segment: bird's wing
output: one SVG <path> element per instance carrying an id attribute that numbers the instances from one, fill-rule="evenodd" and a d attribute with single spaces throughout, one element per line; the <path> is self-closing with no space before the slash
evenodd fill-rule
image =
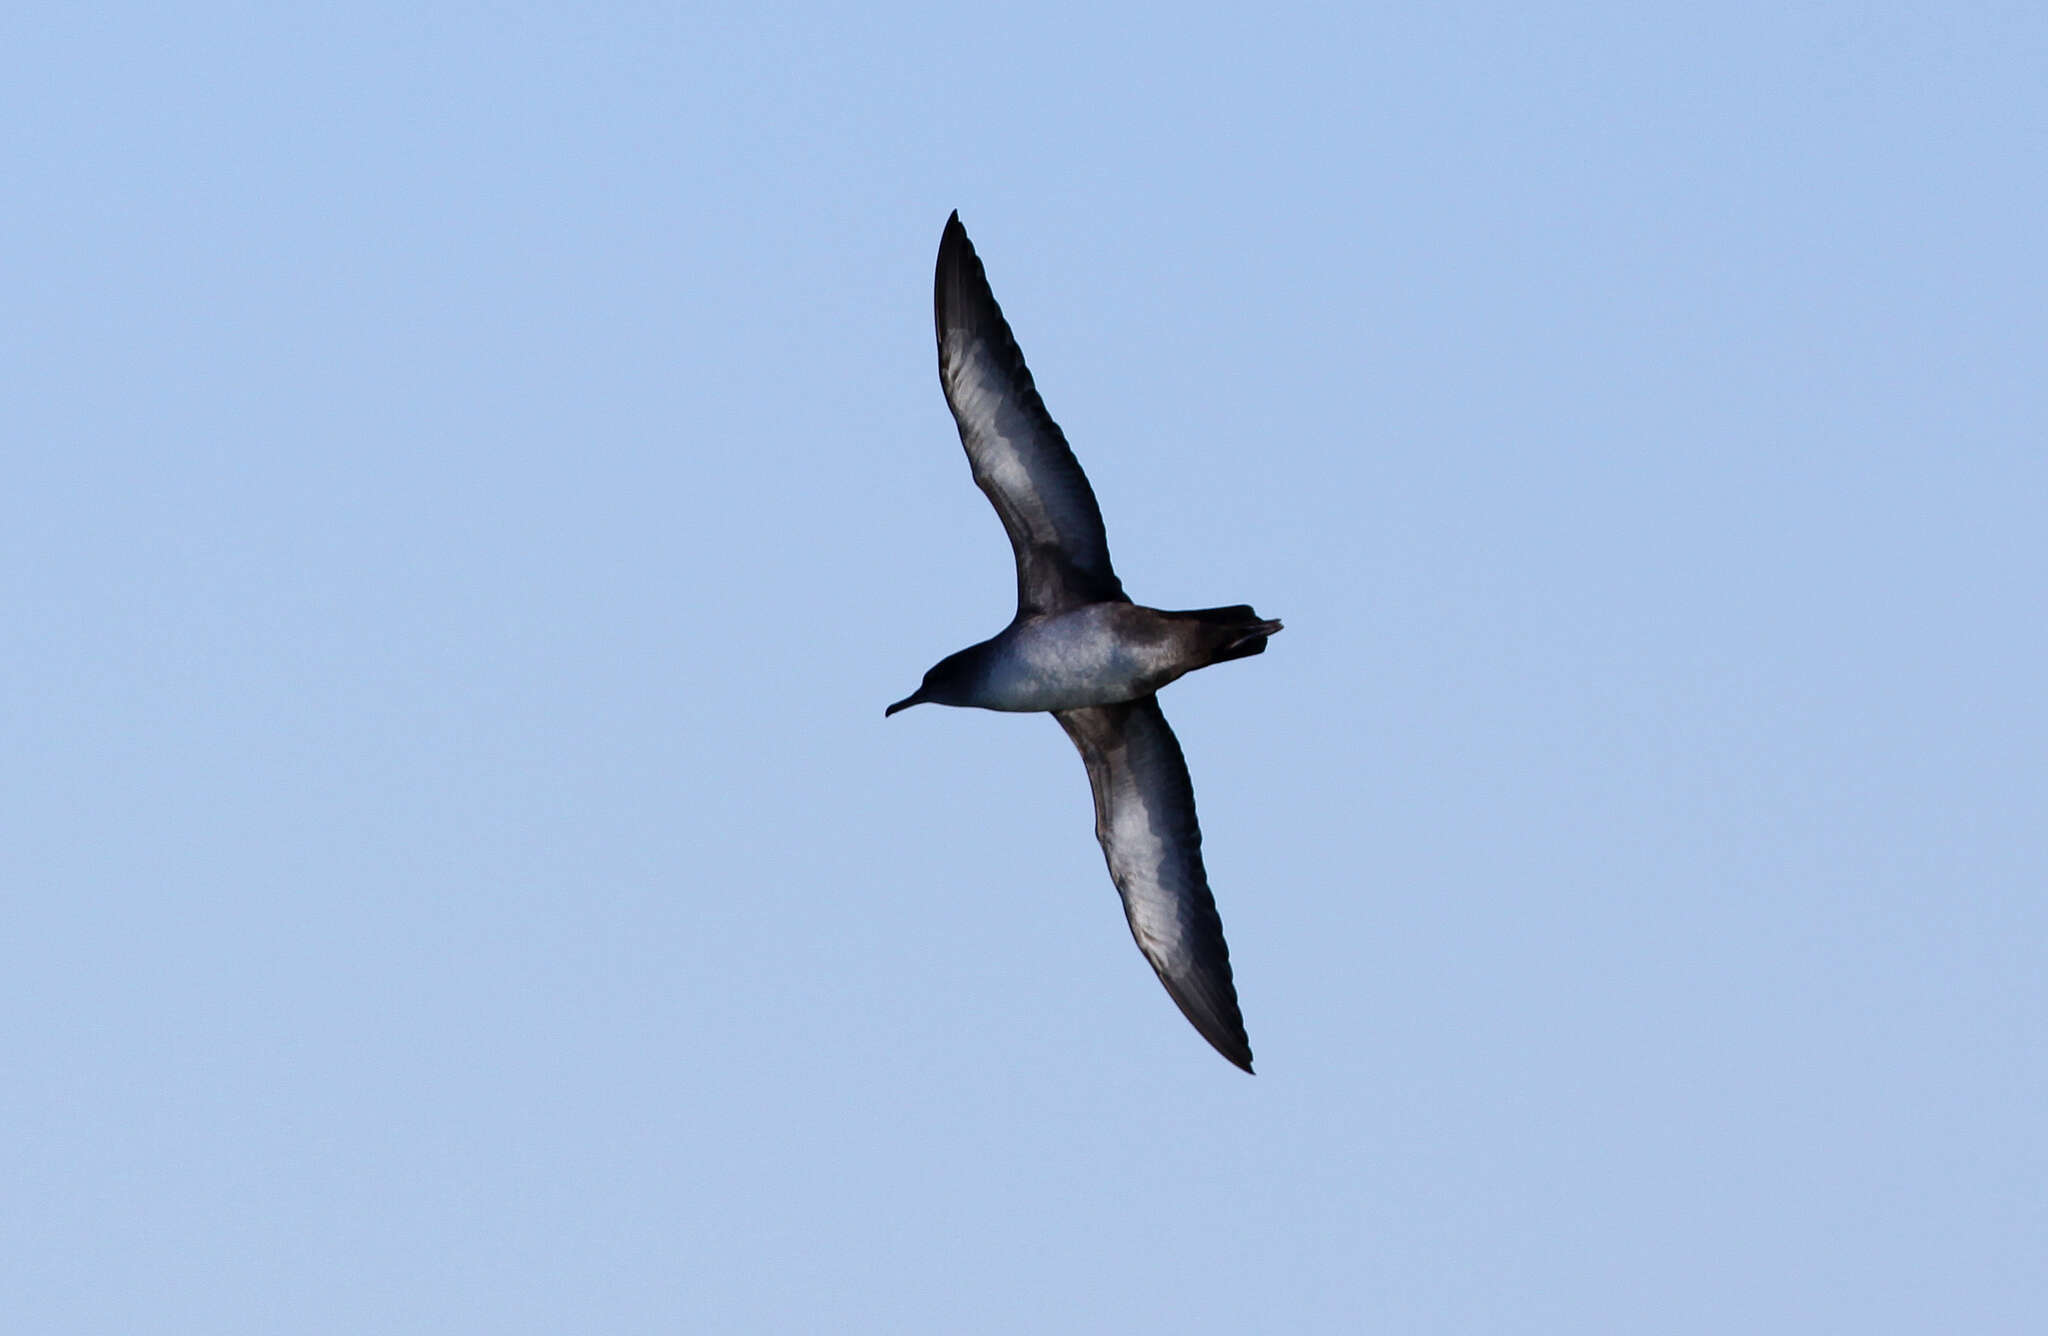
<path id="1" fill-rule="evenodd" d="M 1054 712 L 1086 762 L 1094 797 L 1098 837 L 1136 942 L 1187 1019 L 1228 1060 L 1250 1073 L 1252 1056 L 1236 997 L 1227 946 L 1200 855 L 1201 840 L 1190 778 L 1181 750 L 1153 695 L 1131 703 Z"/>
<path id="2" fill-rule="evenodd" d="M 1100 509 L 1089 483 L 1058 425 L 1049 416 L 1013 336 L 990 290 L 983 267 L 955 212 L 946 224 L 935 269 L 935 317 L 940 376 L 976 481 L 991 500 L 1011 540 L 1017 564 L 1020 613 L 1057 612 L 1088 603 L 1126 600 L 1111 564 Z"/>

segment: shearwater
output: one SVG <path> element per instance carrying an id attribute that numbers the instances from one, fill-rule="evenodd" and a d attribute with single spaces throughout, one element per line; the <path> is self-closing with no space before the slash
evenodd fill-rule
<path id="1" fill-rule="evenodd" d="M 1012 544 L 1017 566 L 1017 612 L 1001 634 L 942 659 L 910 696 L 887 707 L 885 716 L 922 702 L 1054 715 L 1083 756 L 1093 790 L 1097 835 L 1137 945 L 1192 1026 L 1229 1061 L 1250 1073 L 1252 1057 L 1236 995 L 1227 946 L 1204 869 L 1192 787 L 1183 755 L 1154 694 L 1189 671 L 1262 652 L 1282 623 L 1260 618 L 1248 605 L 1168 612 L 1131 603 L 1112 568 L 1098 502 L 1062 431 L 1049 416 L 956 211 L 942 234 L 935 276 L 935 314 L 940 378 L 977 483 L 993 503 Z"/>

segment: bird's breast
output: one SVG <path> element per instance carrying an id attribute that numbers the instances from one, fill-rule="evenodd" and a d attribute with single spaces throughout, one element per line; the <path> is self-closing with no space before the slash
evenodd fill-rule
<path id="1" fill-rule="evenodd" d="M 1149 633 L 1138 608 L 1122 603 L 1092 605 L 1054 616 L 1029 619 L 1014 626 L 997 640 L 981 694 L 985 708 L 1013 711 L 1059 710 L 1126 702 L 1154 692 L 1192 665 L 1175 665 L 1172 641 Z"/>

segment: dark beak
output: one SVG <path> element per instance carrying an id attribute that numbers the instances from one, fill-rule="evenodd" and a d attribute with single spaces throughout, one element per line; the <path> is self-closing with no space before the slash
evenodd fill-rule
<path id="1" fill-rule="evenodd" d="M 914 692 L 911 696 L 885 707 L 885 718 L 894 714 L 899 711 L 924 701 L 921 692 Z"/>

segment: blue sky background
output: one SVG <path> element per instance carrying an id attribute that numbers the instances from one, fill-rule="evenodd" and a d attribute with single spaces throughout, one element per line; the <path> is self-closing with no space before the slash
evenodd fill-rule
<path id="1" fill-rule="evenodd" d="M 16 7 L 0 25 L 0 597 L 0 1046 L 0 1317 L 17 1332 L 2030 1332 L 2048 1329 L 2048 908 L 2048 537 L 2047 16 L 2034 4 L 1314 7 L 1220 19 L 1175 6 L 987 7 Z M 882 706 L 1010 615 L 1010 554 L 962 456 L 934 376 L 929 283 L 941 223 L 956 206 L 1101 500 L 1126 585 L 1168 608 L 1248 601 L 1289 623 L 1269 654 L 1170 687 L 1261 1075 L 1235 1073 L 1188 1029 L 1132 947 L 1095 845 L 1082 766 L 1050 720 Z"/>

